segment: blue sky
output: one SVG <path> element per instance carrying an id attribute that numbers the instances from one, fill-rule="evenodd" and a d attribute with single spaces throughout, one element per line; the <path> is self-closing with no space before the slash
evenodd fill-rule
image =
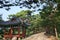
<path id="1" fill-rule="evenodd" d="M 4 21 L 7 21 L 8 19 L 7 20 L 8 16 L 8 15 L 12 14 L 16 14 L 16 13 L 21 11 L 24 10 L 28 10 L 27 8 L 19 8 L 19 6 L 13 6 L 9 8 L 12 8 L 8 11 L 4 9 L 6 8 L 0 8 L 0 14 L 2 14 L 2 17 Z M 38 11 L 37 11 L 35 12 L 34 13 L 34 14 L 38 14 Z M 30 9 L 30 10 L 34 10 L 35 9 Z M 42 5 L 40 8 L 42 9 Z M 36 10 L 38 9 L 37 7 Z"/>
<path id="2" fill-rule="evenodd" d="M 12 6 L 10 7 L 11 9 L 9 11 L 5 10 L 5 6 L 4 8 L 0 8 L 0 14 L 2 14 L 2 16 L 3 20 L 7 21 L 8 19 L 7 20 L 8 15 L 12 14 L 16 14 L 18 12 L 22 10 L 29 10 L 26 8 L 19 8 L 19 6 Z M 45 3 L 43 4 L 38 8 L 42 9 L 44 5 L 47 5 Z M 34 13 L 39 13 L 37 11 Z M 16 0 L 11 1 L 14 2 Z M 36 10 L 38 9 L 37 7 Z M 35 9 L 30 9 L 33 10 Z"/>
<path id="3" fill-rule="evenodd" d="M 2 14 L 2 16 L 3 20 L 7 21 L 8 19 L 7 20 L 8 15 L 13 14 L 15 14 L 20 11 L 25 9 L 26 10 L 28 9 L 26 8 L 21 9 L 17 6 L 12 6 L 14 7 L 10 7 L 12 8 L 8 11 L 4 9 L 6 8 L 1 8 L 0 10 L 0 14 Z"/>
<path id="4" fill-rule="evenodd" d="M 8 15 L 12 14 L 16 14 L 16 13 L 21 11 L 24 10 L 29 10 L 26 8 L 19 8 L 19 6 L 13 6 L 9 8 L 12 8 L 8 11 L 4 9 L 6 8 L 1 8 L 0 10 L 0 14 L 2 14 L 2 16 L 3 20 L 7 21 L 8 19 L 7 20 L 8 16 Z M 37 13 L 37 12 L 36 11 L 36 13 Z"/>

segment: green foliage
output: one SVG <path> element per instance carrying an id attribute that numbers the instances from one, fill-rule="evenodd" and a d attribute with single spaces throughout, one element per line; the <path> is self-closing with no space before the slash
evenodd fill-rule
<path id="1" fill-rule="evenodd" d="M 43 19 L 42 23 L 45 25 L 51 25 L 51 26 L 55 24 L 56 23 L 57 24 L 60 18 L 58 17 L 60 16 L 59 13 L 60 15 L 59 11 L 54 13 L 52 12 L 52 8 L 51 7 L 47 7 L 47 8 L 42 10 L 40 13 L 41 15 L 42 20 Z M 56 11 L 57 11 L 57 10 L 56 9 Z"/>
<path id="2" fill-rule="evenodd" d="M 55 2 L 60 3 L 60 0 L 55 0 Z"/>
<path id="3" fill-rule="evenodd" d="M 60 0 L 54 0 L 59 4 L 56 11 L 56 12 L 51 11 L 53 10 L 53 7 L 50 5 L 47 7 L 41 10 L 40 14 L 32 15 L 31 16 L 32 11 L 28 10 L 24 11 L 23 9 L 22 11 L 12 15 L 9 15 L 11 16 L 9 17 L 14 16 L 22 18 L 29 18 L 31 25 L 32 26 L 28 27 L 28 29 L 33 30 L 35 30 L 35 28 L 44 27 L 49 26 L 50 28 L 54 28 L 55 26 L 55 24 L 58 30 L 59 33 L 60 20 L 60 8 L 59 10 L 60 6 L 59 7 L 60 3 L 59 5 L 60 1 Z M 31 32 L 31 31 L 30 30 L 30 32 Z"/>
<path id="4" fill-rule="evenodd" d="M 28 10 L 24 11 L 26 10 L 23 10 L 19 12 L 18 13 L 9 15 L 9 19 L 13 17 L 14 16 L 22 18 L 26 18 L 27 16 L 31 16 L 32 11 Z"/>
<path id="5" fill-rule="evenodd" d="M 40 27 L 40 22 L 42 20 L 39 14 L 36 15 L 34 15 L 34 17 L 32 17 L 31 23 L 33 27 Z M 35 17 L 35 18 L 34 18 Z"/>
<path id="6" fill-rule="evenodd" d="M 50 14 L 52 9 L 49 5 L 49 7 L 43 9 L 40 13 L 42 19 L 43 19 L 47 18 Z"/>
<path id="7" fill-rule="evenodd" d="M 22 11 L 17 13 L 16 16 L 19 17 L 24 18 L 28 16 L 29 15 L 31 15 L 31 11 L 28 10 L 24 11 L 25 10 Z"/>
<path id="8" fill-rule="evenodd" d="M 28 18 L 30 23 L 32 24 L 30 26 L 25 29 L 29 31 L 27 31 L 27 35 L 28 35 L 32 34 L 34 30 L 37 30 L 35 28 L 39 29 L 38 28 L 40 27 L 40 23 L 42 20 L 40 15 L 38 14 L 35 15 L 31 15 L 32 12 L 28 10 L 25 11 L 23 9 L 22 11 L 15 14 L 9 15 L 9 17 L 13 17 L 14 16 L 22 18 Z"/>

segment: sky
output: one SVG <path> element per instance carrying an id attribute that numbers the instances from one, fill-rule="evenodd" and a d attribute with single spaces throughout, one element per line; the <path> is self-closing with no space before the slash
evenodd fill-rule
<path id="1" fill-rule="evenodd" d="M 0 14 L 2 14 L 2 18 L 4 21 L 8 21 L 7 17 L 8 19 L 8 15 L 13 14 L 17 14 L 15 13 L 22 11 L 23 10 L 30 10 L 23 7 L 24 8 L 19 8 L 19 6 L 12 6 L 9 8 L 12 8 L 8 11 L 4 9 L 6 8 L 0 8 Z M 35 12 L 34 13 L 34 14 L 38 14 L 40 12 L 37 11 Z M 42 9 L 43 7 L 44 6 L 39 7 Z M 31 10 L 35 10 L 34 9 L 30 9 Z M 38 9 L 37 7 L 36 10 Z"/>
<path id="2" fill-rule="evenodd" d="M 28 10 L 28 9 L 23 7 L 24 8 L 19 8 L 19 6 L 12 6 L 9 8 L 12 8 L 8 11 L 4 9 L 7 7 L 1 8 L 0 9 L 0 14 L 2 14 L 2 17 L 4 21 L 5 21 L 9 20 L 7 19 L 8 17 L 8 15 L 12 14 L 16 14 L 16 13 L 21 11 L 24 10 Z M 42 9 L 44 5 L 47 5 L 45 3 L 38 8 Z M 38 11 L 37 11 L 33 14 L 36 14 L 37 13 L 38 15 Z M 16 0 L 11 1 L 14 2 Z M 31 10 L 32 10 L 34 9 L 29 9 Z M 38 9 L 37 7 L 36 10 Z"/>
<path id="3" fill-rule="evenodd" d="M 16 14 L 16 13 L 21 11 L 24 10 L 29 10 L 29 9 L 22 7 L 24 8 L 19 8 L 19 6 L 13 6 L 9 8 L 12 8 L 8 11 L 4 9 L 6 8 L 0 8 L 0 14 L 2 14 L 2 17 L 4 21 L 8 21 L 7 17 L 8 19 L 8 15 L 12 14 Z M 39 12 L 35 12 L 35 14 L 37 13 Z M 32 10 L 32 9 L 31 8 L 31 10 Z"/>
<path id="4" fill-rule="evenodd" d="M 12 14 L 16 14 L 16 13 L 21 11 L 22 10 L 27 10 L 27 8 L 23 8 L 21 9 L 17 6 L 12 6 L 10 10 L 8 11 L 4 9 L 6 8 L 0 8 L 0 14 L 2 14 L 2 17 L 4 21 L 5 21 L 9 20 L 7 19 L 8 17 L 8 15 Z"/>

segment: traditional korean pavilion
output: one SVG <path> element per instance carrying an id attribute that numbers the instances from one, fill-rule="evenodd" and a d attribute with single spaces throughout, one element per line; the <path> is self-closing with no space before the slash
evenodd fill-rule
<path id="1" fill-rule="evenodd" d="M 23 37 L 27 36 L 26 35 L 26 26 L 31 25 L 25 22 L 20 18 L 17 18 L 15 17 L 10 20 L 8 21 L 0 21 L 0 34 L 2 34 L 3 38 L 7 39 L 5 38 L 11 38 L 15 36 L 18 38 Z"/>

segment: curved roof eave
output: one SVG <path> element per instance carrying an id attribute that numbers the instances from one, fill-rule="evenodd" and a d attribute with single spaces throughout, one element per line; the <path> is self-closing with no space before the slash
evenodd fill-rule
<path id="1" fill-rule="evenodd" d="M 0 21 L 0 25 L 3 26 L 13 25 L 17 25 L 21 23 L 20 21 L 2 21 L 1 23 Z"/>

